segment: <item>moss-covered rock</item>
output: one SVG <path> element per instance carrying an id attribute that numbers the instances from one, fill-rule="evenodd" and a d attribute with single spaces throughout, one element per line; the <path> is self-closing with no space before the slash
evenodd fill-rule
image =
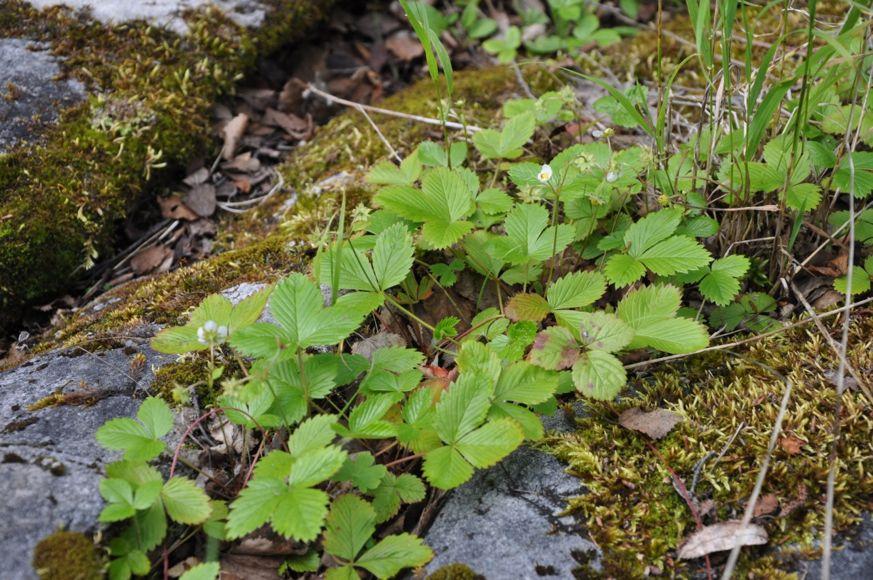
<path id="1" fill-rule="evenodd" d="M 388 156 L 382 141 L 366 120 L 356 112 L 344 112 L 317 131 L 313 140 L 295 150 L 279 168 L 289 186 L 286 191 L 246 214 L 221 223 L 216 256 L 190 266 L 153 278 L 136 281 L 110 291 L 99 300 L 99 309 L 83 309 L 50 341 L 43 344 L 39 351 L 61 344 L 67 346 L 78 345 L 90 349 L 114 345 L 126 330 L 145 323 L 174 324 L 184 323 L 187 311 L 211 294 L 244 282 L 271 282 L 293 271 L 306 270 L 323 230 L 338 210 L 341 195 L 345 193 L 350 208 L 369 199 L 375 189 L 363 179 L 369 165 Z M 456 94 L 465 102 L 464 109 L 469 123 L 493 124 L 504 100 L 520 93 L 516 78 L 510 68 L 497 68 L 457 73 Z M 374 120 L 387 140 L 404 155 L 425 138 L 441 139 L 440 128 L 400 118 L 374 115 Z M 432 115 L 437 107 L 431 81 L 421 81 L 379 104 L 387 109 L 422 115 Z M 535 84 L 548 82 L 545 78 L 532 75 Z M 286 204 L 291 194 L 298 196 L 295 204 Z"/>
<path id="2" fill-rule="evenodd" d="M 786 384 L 767 367 L 785 376 L 793 385 L 792 397 L 762 493 L 770 507 L 756 519 L 769 531 L 770 557 L 758 560 L 762 549 L 746 548 L 737 577 L 774 578 L 793 570 L 793 559 L 814 556 L 821 535 L 835 392 L 834 384 L 826 378 L 836 365 L 832 352 L 815 327 L 792 331 L 760 341 L 730 357 L 721 351 L 698 356 L 679 366 L 659 367 L 650 375 L 631 382 L 637 394 L 616 403 L 586 402 L 586 411 L 574 433 L 552 437 L 545 446 L 567 463 L 589 492 L 570 502 L 570 509 L 588 520 L 590 537 L 603 549 L 603 577 L 642 577 L 646 571 L 687 576 L 700 561 L 688 563 L 675 560 L 675 549 L 696 527 L 690 511 L 671 483 L 670 469 L 678 475 L 701 503 L 705 524 L 732 519 L 741 519 L 769 441 Z M 838 531 L 857 523 L 873 503 L 873 462 L 869 450 L 873 425 L 863 394 L 848 389 L 843 398 L 841 460 L 836 487 L 835 526 Z M 668 408 L 685 418 L 664 440 L 656 442 L 618 425 L 617 416 L 629 407 Z M 873 372 L 873 319 L 867 317 L 854 323 L 849 358 L 862 375 Z M 696 488 L 691 488 L 698 473 Z"/>
<path id="3" fill-rule="evenodd" d="M 33 564 L 34 569 L 42 580 L 96 580 L 103 577 L 102 571 L 103 565 L 93 542 L 83 533 L 68 531 L 58 531 L 41 540 L 37 545 L 34 551 Z"/>
<path id="4" fill-rule="evenodd" d="M 115 227 L 142 192 L 173 176 L 173 169 L 205 148 L 209 141 L 209 107 L 253 64 L 257 56 L 299 38 L 323 16 L 334 0 L 271 0 L 272 14 L 261 29 L 242 28 L 215 9 L 186 13 L 188 33 L 183 36 L 140 22 L 106 26 L 58 7 L 39 12 L 19 0 L 0 0 L 0 36 L 31 38 L 49 43 L 55 54 L 64 57 L 64 69 L 86 83 L 93 93 L 87 101 L 64 112 L 58 124 L 46 132 L 39 144 L 19 145 L 0 158 L 0 328 L 16 320 L 22 307 L 61 291 L 75 274 L 111 249 Z"/>

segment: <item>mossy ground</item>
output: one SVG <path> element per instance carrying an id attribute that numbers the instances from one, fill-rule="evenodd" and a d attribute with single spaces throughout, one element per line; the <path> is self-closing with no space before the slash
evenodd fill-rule
<path id="1" fill-rule="evenodd" d="M 103 566 L 95 545 L 88 537 L 81 533 L 68 531 L 59 531 L 42 539 L 35 548 L 33 562 L 34 569 L 42 580 L 96 580 L 103 577 Z"/>
<path id="2" fill-rule="evenodd" d="M 203 152 L 209 143 L 210 107 L 218 96 L 230 90 L 241 74 L 250 68 L 257 56 L 276 48 L 281 42 L 297 41 L 310 26 L 324 15 L 333 1 L 274 0 L 275 14 L 262 31 L 253 32 L 236 26 L 215 10 L 192 12 L 185 17 L 191 32 L 183 38 L 141 22 L 108 27 L 56 7 L 40 12 L 17 0 L 1 0 L 0 5 L 0 34 L 25 37 L 48 42 L 54 53 L 64 58 L 63 69 L 86 82 L 94 96 L 65 112 L 57 126 L 49 129 L 39 144 L 21 145 L 0 158 L 0 255 L 0 328 L 17 320 L 22 307 L 51 296 L 66 287 L 75 273 L 110 252 L 116 227 L 134 201 L 145 191 L 173 177 L 177 168 L 197 153 Z"/>
<path id="3" fill-rule="evenodd" d="M 757 519 L 771 535 L 767 548 L 745 548 L 738 577 L 761 578 L 791 577 L 794 557 L 816 557 L 815 543 L 821 535 L 835 393 L 835 385 L 825 377 L 836 368 L 836 357 L 812 325 L 751 344 L 733 356 L 720 352 L 695 357 L 682 364 L 657 366 L 652 374 L 631 380 L 633 394 L 616 403 L 586 402 L 585 416 L 578 418 L 576 432 L 549 438 L 544 447 L 566 462 L 588 491 L 570 502 L 569 509 L 586 519 L 592 539 L 604 550 L 603 577 L 628 578 L 657 570 L 684 578 L 700 571 L 698 562 L 686 563 L 675 560 L 675 549 L 696 527 L 687 505 L 672 486 L 668 466 L 691 488 L 696 464 L 710 453 L 719 454 L 726 447 L 721 459 L 712 456 L 701 466 L 695 496 L 700 502 L 713 501 L 713 510 L 704 517 L 704 524 L 741 518 L 769 441 L 786 383 L 760 365 L 766 365 L 787 377 L 794 389 L 761 496 L 774 495 L 779 507 Z M 873 508 L 873 458 L 869 444 L 873 437 L 873 420 L 861 392 L 847 391 L 843 399 L 840 468 L 836 486 L 835 525 L 841 531 L 858 522 L 863 511 Z M 617 416 L 629 407 L 668 408 L 685 418 L 665 439 L 653 443 L 664 460 L 651 451 L 646 436 L 620 427 Z M 862 375 L 873 371 L 873 320 L 869 316 L 853 324 L 849 359 Z M 725 445 L 740 430 L 730 446 Z"/>

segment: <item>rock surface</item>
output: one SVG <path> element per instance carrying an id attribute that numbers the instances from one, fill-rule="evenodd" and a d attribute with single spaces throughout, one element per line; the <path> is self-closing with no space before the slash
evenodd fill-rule
<path id="1" fill-rule="evenodd" d="M 859 580 L 873 577 L 873 514 L 867 513 L 860 527 L 856 532 L 845 538 L 839 537 L 835 540 L 831 564 L 831 577 L 835 580 Z M 807 578 L 820 578 L 822 568 L 821 561 L 812 561 L 800 565 L 800 572 Z"/>
<path id="2" fill-rule="evenodd" d="M 156 353 L 148 348 L 146 338 L 131 337 L 125 347 L 91 354 L 78 350 L 55 351 L 34 358 L 15 369 L 0 373 L 0 483 L 4 491 L 0 498 L 0 550 L 4 557 L 3 579 L 18 580 L 35 578 L 31 563 L 33 549 L 39 540 L 60 528 L 78 531 L 93 531 L 103 502 L 98 493 L 98 484 L 103 464 L 116 458 L 96 444 L 94 433 L 107 419 L 133 415 L 154 378 L 154 370 L 174 358 Z M 31 413 L 27 407 L 59 392 L 67 395 L 68 404 L 52 405 Z"/>
<path id="3" fill-rule="evenodd" d="M 18 142 L 31 139 L 40 125 L 52 123 L 57 119 L 59 110 L 83 99 L 85 95 L 84 85 L 76 80 L 60 80 L 56 78 L 61 72 L 57 59 L 51 55 L 45 46 L 23 38 L 0 38 L 0 155 Z"/>
<path id="4" fill-rule="evenodd" d="M 461 562 L 488 578 L 538 579 L 543 577 L 573 579 L 573 569 L 597 559 L 599 551 L 593 543 L 584 538 L 584 532 L 574 517 L 561 515 L 568 499 L 582 492 L 579 480 L 564 472 L 566 467 L 553 457 L 541 451 L 525 447 L 516 451 L 500 464 L 486 471 L 477 472 L 471 481 L 452 492 L 425 537 L 426 541 L 434 550 L 436 556 L 426 569 L 431 572 L 444 565 Z M 544 422 L 548 429 L 566 428 L 561 418 L 553 417 Z"/>
<path id="5" fill-rule="evenodd" d="M 30 4 L 39 9 L 60 5 L 64 5 L 74 9 L 83 9 L 89 11 L 94 18 L 102 22 L 111 24 L 137 20 L 144 20 L 156 26 L 165 26 L 176 32 L 184 33 L 187 29 L 182 16 L 183 12 L 211 5 L 218 7 L 231 19 L 242 26 L 259 26 L 265 18 L 266 8 L 264 4 L 255 0 L 79 0 L 29 0 Z"/>

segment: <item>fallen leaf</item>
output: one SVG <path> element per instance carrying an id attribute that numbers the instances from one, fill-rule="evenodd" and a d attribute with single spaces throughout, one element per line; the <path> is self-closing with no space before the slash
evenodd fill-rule
<path id="1" fill-rule="evenodd" d="M 192 221 L 199 219 L 199 216 L 184 204 L 179 196 L 175 195 L 165 197 L 159 197 L 157 200 L 161 209 L 161 213 L 164 218 Z"/>
<path id="2" fill-rule="evenodd" d="M 263 123 L 269 125 L 279 127 L 291 136 L 295 138 L 300 138 L 300 135 L 304 134 L 308 131 L 309 125 L 306 120 L 299 117 L 293 114 L 288 114 L 269 108 L 265 113 L 263 119 Z"/>
<path id="3" fill-rule="evenodd" d="M 771 514 L 776 511 L 779 505 L 779 501 L 775 494 L 770 493 L 759 498 L 753 511 L 753 516 L 758 517 Z"/>
<path id="4" fill-rule="evenodd" d="M 209 217 L 215 212 L 216 206 L 216 191 L 214 185 L 205 183 L 194 186 L 184 197 L 184 204 L 200 217 Z"/>
<path id="5" fill-rule="evenodd" d="M 195 186 L 206 182 L 210 175 L 209 169 L 202 167 L 195 171 L 184 178 L 183 182 L 190 187 L 194 187 Z"/>
<path id="6" fill-rule="evenodd" d="M 172 263 L 173 252 L 170 248 L 160 245 L 155 245 L 142 250 L 131 258 L 130 265 L 133 271 L 138 275 L 142 275 L 161 268 L 168 259 Z"/>
<path id="7" fill-rule="evenodd" d="M 221 557 L 220 563 L 222 580 L 280 580 L 277 570 L 284 561 L 286 557 L 271 557 L 227 554 Z"/>
<path id="8" fill-rule="evenodd" d="M 801 448 L 806 444 L 806 442 L 792 434 L 788 434 L 780 438 L 779 443 L 782 448 L 790 455 L 795 455 L 801 452 Z"/>
<path id="9" fill-rule="evenodd" d="M 687 538 L 679 549 L 677 555 L 679 559 L 692 559 L 701 557 L 712 553 L 730 550 L 736 546 L 759 545 L 766 544 L 768 540 L 767 532 L 763 527 L 753 524 L 743 526 L 742 522 L 733 520 L 719 523 L 705 527 L 693 533 Z"/>
<path id="10" fill-rule="evenodd" d="M 244 173 L 252 173 L 257 171 L 260 169 L 261 165 L 260 161 L 252 156 L 250 152 L 248 152 L 235 157 L 230 161 L 222 164 L 221 168 L 228 171 Z"/>
<path id="11" fill-rule="evenodd" d="M 619 424 L 627 429 L 638 431 L 645 434 L 654 439 L 660 439 L 666 436 L 673 428 L 677 424 L 684 420 L 681 415 L 665 409 L 658 409 L 648 412 L 643 412 L 639 407 L 636 407 L 625 410 L 619 417 Z"/>
<path id="12" fill-rule="evenodd" d="M 228 122 L 222 130 L 223 140 L 222 157 L 227 160 L 231 160 L 234 156 L 240 140 L 244 133 L 249 121 L 249 117 L 244 113 L 240 113 Z"/>
<path id="13" fill-rule="evenodd" d="M 406 30 L 401 30 L 391 35 L 385 42 L 386 46 L 391 53 L 401 60 L 406 61 L 410 61 L 423 55 L 424 51 L 423 47 L 416 37 L 410 32 Z"/>

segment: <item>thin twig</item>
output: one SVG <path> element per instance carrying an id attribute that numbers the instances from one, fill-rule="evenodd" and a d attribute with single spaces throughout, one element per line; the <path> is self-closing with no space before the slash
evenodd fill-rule
<path id="1" fill-rule="evenodd" d="M 742 521 L 742 528 L 748 526 L 753 516 L 755 507 L 766 477 L 773 451 L 780 435 L 783 421 L 793 388 L 793 384 L 788 378 L 769 366 L 756 361 L 750 362 L 767 370 L 782 380 L 785 384 L 782 400 L 771 435 L 767 450 L 763 459 L 754 488 L 747 502 Z M 738 542 L 732 549 L 720 580 L 729 580 L 738 559 L 742 545 Z"/>
<path id="2" fill-rule="evenodd" d="M 402 163 L 403 160 L 394 148 L 390 143 L 376 124 L 360 104 L 356 108 L 365 118 L 374 130 L 379 138 L 389 151 L 390 156 L 394 158 L 398 163 Z"/>
<path id="3" fill-rule="evenodd" d="M 341 98 L 319 89 L 310 83 L 306 91 L 318 95 L 330 103 L 335 103 L 360 110 L 362 109 L 371 112 L 415 121 L 427 124 L 460 130 L 468 133 L 479 132 L 482 128 L 475 126 L 463 124 L 451 121 L 443 121 L 439 119 L 406 113 L 363 104 Z"/>

